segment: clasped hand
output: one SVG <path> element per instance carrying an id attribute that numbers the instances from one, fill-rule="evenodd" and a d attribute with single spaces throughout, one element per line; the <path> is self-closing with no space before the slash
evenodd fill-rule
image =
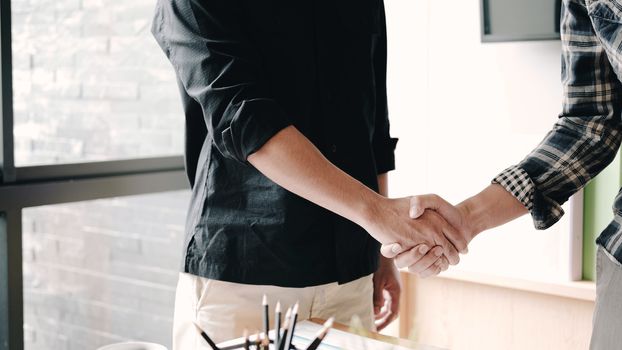
<path id="1" fill-rule="evenodd" d="M 408 272 L 415 273 L 424 278 L 437 274 L 460 261 L 460 253 L 464 254 L 468 252 L 468 244 L 472 238 L 472 231 L 467 224 L 466 215 L 461 209 L 452 205 L 437 195 L 424 195 L 397 199 L 389 199 L 375 210 L 381 211 L 375 217 L 380 219 L 371 224 L 369 232 L 383 244 L 381 254 L 388 258 L 394 258 L 398 268 L 408 268 Z"/>

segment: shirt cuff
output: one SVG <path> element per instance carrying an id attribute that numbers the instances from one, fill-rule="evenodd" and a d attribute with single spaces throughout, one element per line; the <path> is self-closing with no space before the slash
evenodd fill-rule
<path id="1" fill-rule="evenodd" d="M 244 102 L 233 119 L 229 127 L 222 132 L 222 140 L 228 157 L 243 163 L 247 164 L 247 158 L 262 147 L 266 142 L 283 129 L 292 124 L 280 107 L 273 100 L 258 100 L 251 102 Z"/>
<path id="2" fill-rule="evenodd" d="M 376 170 L 378 175 L 383 174 L 395 169 L 395 151 L 398 140 L 397 138 L 391 138 L 380 147 L 375 147 L 375 152 Z"/>
<path id="3" fill-rule="evenodd" d="M 518 166 L 512 166 L 505 170 L 493 179 L 492 183 L 498 184 L 504 188 L 525 206 L 529 211 L 532 217 L 535 228 L 540 230 L 547 229 L 558 221 L 565 213 L 560 205 L 538 191 L 536 186 L 526 171 L 522 168 Z"/>

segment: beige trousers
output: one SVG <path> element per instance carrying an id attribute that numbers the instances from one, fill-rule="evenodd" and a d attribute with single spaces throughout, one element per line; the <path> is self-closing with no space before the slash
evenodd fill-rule
<path id="1" fill-rule="evenodd" d="M 265 294 L 269 297 L 271 329 L 274 327 L 274 307 L 279 300 L 283 308 L 283 315 L 287 308 L 299 302 L 299 320 L 314 318 L 327 318 L 335 316 L 337 322 L 348 324 L 353 315 L 358 315 L 364 326 L 372 330 L 374 329 L 373 306 L 373 289 L 372 274 L 346 284 L 339 285 L 335 283 L 305 288 L 288 288 L 264 285 L 249 285 L 218 281 L 181 273 L 179 279 L 176 294 L 173 333 L 173 350 L 206 350 L 211 349 L 198 334 L 192 322 L 196 322 L 216 343 L 240 337 L 245 329 L 252 333 L 263 329 L 261 298 Z"/>

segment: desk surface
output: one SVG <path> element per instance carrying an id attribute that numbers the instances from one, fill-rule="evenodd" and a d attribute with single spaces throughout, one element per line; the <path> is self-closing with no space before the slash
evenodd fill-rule
<path id="1" fill-rule="evenodd" d="M 332 330 L 327 335 L 319 349 L 328 350 L 406 350 L 410 349 L 421 350 L 442 350 L 437 348 L 420 345 L 408 340 L 401 339 L 371 332 L 365 334 L 353 333 L 347 326 L 340 324 L 334 324 Z M 324 320 L 318 319 L 310 319 L 312 320 L 302 321 L 297 324 L 296 330 L 293 342 L 299 349 L 305 349 L 314 338 L 322 327 Z M 218 344 L 219 347 L 242 344 L 242 338 L 238 338 L 233 340 Z M 274 331 L 270 331 L 272 339 Z"/>
<path id="2" fill-rule="evenodd" d="M 439 348 L 422 345 L 412 341 L 389 336 L 383 335 L 378 333 L 372 332 L 362 335 L 351 332 L 349 327 L 343 324 L 335 323 L 332 328 L 342 334 L 346 333 L 352 336 L 352 341 L 356 338 L 366 338 L 370 340 L 364 344 L 359 344 L 353 345 L 359 350 L 373 350 L 380 349 L 378 350 L 404 349 L 427 350 L 444 350 Z M 315 318 L 309 320 L 309 321 L 318 325 L 323 325 L 324 320 Z M 331 341 L 331 333 L 329 332 L 325 341 Z M 352 345 L 343 348 L 351 349 Z M 337 332 L 333 332 L 333 336 Z"/>
<path id="3" fill-rule="evenodd" d="M 386 343 L 390 344 L 404 347 L 412 349 L 418 349 L 418 345 L 412 341 L 389 336 L 388 336 L 373 332 L 370 332 L 364 336 L 376 340 Z M 351 333 L 349 327 L 345 325 L 337 323 L 334 323 L 333 328 L 344 332 Z M 312 318 L 310 321 L 321 325 L 325 322 L 325 320 L 316 318 Z"/>

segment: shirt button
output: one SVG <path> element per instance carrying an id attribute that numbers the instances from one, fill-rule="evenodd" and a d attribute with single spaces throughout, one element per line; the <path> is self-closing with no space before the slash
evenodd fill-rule
<path id="1" fill-rule="evenodd" d="M 334 143 L 331 147 L 331 149 L 332 153 L 336 153 L 337 151 L 337 147 Z"/>

